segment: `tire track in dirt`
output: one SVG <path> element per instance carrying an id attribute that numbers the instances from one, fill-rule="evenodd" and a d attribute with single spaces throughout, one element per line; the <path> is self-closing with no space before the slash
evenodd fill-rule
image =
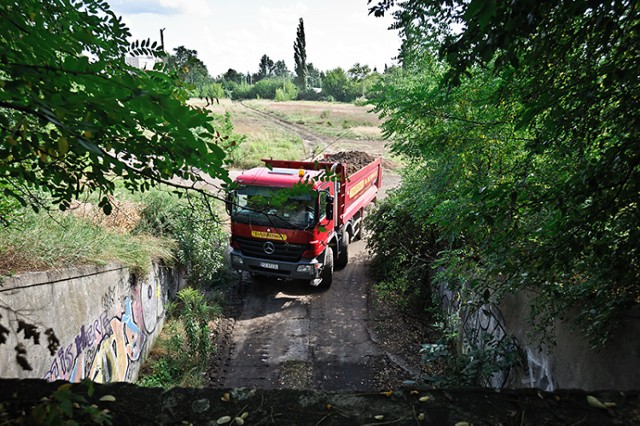
<path id="1" fill-rule="evenodd" d="M 305 158 L 300 160 L 311 160 L 315 152 L 322 152 L 334 142 L 329 140 L 326 136 L 316 133 L 303 126 L 282 118 L 275 114 L 258 109 L 240 101 L 239 103 L 254 114 L 266 118 L 288 132 L 293 134 L 301 138 L 303 142 L 303 147 L 305 154 Z"/>
<path id="2" fill-rule="evenodd" d="M 218 378 L 220 384 L 224 387 L 254 387 L 264 389 L 287 387 L 294 388 L 371 390 L 376 389 L 375 374 L 379 363 L 385 355 L 371 339 L 368 326 L 368 311 L 367 288 L 370 284 L 367 274 L 368 258 L 363 241 L 353 243 L 350 264 L 341 271 L 335 273 L 333 286 L 328 291 L 320 291 L 303 282 L 274 280 L 256 281 L 244 275 L 242 285 L 246 291 L 242 312 L 234 326 L 232 344 L 228 359 Z"/>

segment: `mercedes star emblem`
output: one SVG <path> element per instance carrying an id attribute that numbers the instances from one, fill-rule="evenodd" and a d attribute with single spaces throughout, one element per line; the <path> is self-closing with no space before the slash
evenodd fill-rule
<path id="1" fill-rule="evenodd" d="M 263 248 L 264 252 L 269 255 L 273 254 L 275 251 L 275 246 L 272 242 L 268 241 L 264 243 Z"/>

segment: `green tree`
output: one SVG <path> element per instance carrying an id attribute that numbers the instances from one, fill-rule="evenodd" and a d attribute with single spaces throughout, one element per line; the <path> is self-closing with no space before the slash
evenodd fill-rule
<path id="1" fill-rule="evenodd" d="M 31 203 L 37 208 L 37 202 L 31 195 L 34 190 L 48 190 L 53 196 L 53 201 L 63 209 L 85 190 L 102 192 L 101 208 L 108 213 L 112 209 L 107 195 L 114 191 L 114 176 L 120 176 L 130 190 L 144 190 L 159 182 L 168 182 L 176 176 L 196 182 L 202 179 L 194 167 L 212 176 L 229 180 L 223 167 L 224 151 L 219 147 L 211 117 L 202 111 L 185 106 L 187 94 L 174 78 L 159 70 L 142 71 L 125 64 L 124 57 L 128 54 L 161 55 L 159 48 L 148 41 L 128 45 L 129 31 L 104 1 L 95 0 L 68 0 L 57 2 L 26 1 L 7 1 L 0 4 L 0 40 L 4 40 L 0 70 L 0 185 L 5 197 L 12 197 L 24 204 Z"/>
<path id="2" fill-rule="evenodd" d="M 234 82 L 239 84 L 243 82 L 245 77 L 242 73 L 240 73 L 234 69 L 230 68 L 220 77 L 226 82 Z"/>
<path id="3" fill-rule="evenodd" d="M 348 76 L 352 79 L 356 86 L 360 87 L 360 96 L 365 97 L 368 88 L 372 86 L 373 81 L 370 77 L 372 76 L 372 72 L 371 68 L 367 65 L 362 65 L 359 63 L 355 63 L 348 71 Z"/>
<path id="4" fill-rule="evenodd" d="M 279 60 L 275 62 L 273 69 L 273 75 L 276 77 L 289 78 L 291 74 L 287 67 L 287 66 L 284 60 Z"/>
<path id="5" fill-rule="evenodd" d="M 640 101 L 639 67 L 640 47 L 640 20 L 636 3 L 628 1 L 601 2 L 491 2 L 473 1 L 424 1 L 399 3 L 393 12 L 403 40 L 400 57 L 406 73 L 425 73 L 424 57 L 437 54 L 444 61 L 435 81 L 417 83 L 406 76 L 388 83 L 385 95 L 398 91 L 394 103 L 380 99 L 381 112 L 392 118 L 385 129 L 399 140 L 397 148 L 430 166 L 451 191 L 448 199 L 433 203 L 436 212 L 446 212 L 454 205 L 455 217 L 444 215 L 441 223 L 456 227 L 456 240 L 466 256 L 449 256 L 449 266 L 457 266 L 469 277 L 482 277 L 473 284 L 499 294 L 516 289 L 529 289 L 536 296 L 531 306 L 542 328 L 557 318 L 564 318 L 570 309 L 578 308 L 578 320 L 595 345 L 603 345 L 613 328 L 640 299 L 640 206 L 637 201 L 640 190 L 640 118 L 637 113 Z M 435 132 L 441 125 L 428 129 L 436 117 L 454 128 L 467 128 L 465 132 Z M 372 8 L 374 14 L 384 13 L 395 2 L 385 1 Z M 472 101 L 473 109 L 453 94 L 463 89 Z M 477 99 L 475 93 L 486 90 L 481 84 L 490 83 L 492 91 Z M 475 155 L 476 166 L 461 162 L 467 155 Z M 486 117 L 485 110 L 497 108 L 498 116 Z M 417 95 L 427 93 L 427 87 L 434 87 L 429 97 Z M 501 162 L 491 157 L 500 152 Z M 422 120 L 415 112 L 422 111 Z"/>
<path id="6" fill-rule="evenodd" d="M 277 101 L 284 101 L 295 100 L 298 95 L 298 89 L 296 85 L 290 80 L 283 80 L 281 87 L 278 87 L 276 90 L 274 99 Z"/>
<path id="7" fill-rule="evenodd" d="M 322 88 L 324 96 L 332 96 L 335 100 L 343 102 L 349 102 L 356 98 L 351 82 L 346 73 L 342 68 L 338 67 L 338 68 L 328 71 L 325 76 L 322 83 Z"/>
<path id="8" fill-rule="evenodd" d="M 294 59 L 295 65 L 296 83 L 301 90 L 303 91 L 307 89 L 308 79 L 308 73 L 306 61 L 307 56 L 306 53 L 306 43 L 303 18 L 300 18 L 298 28 L 297 26 L 296 38 L 294 42 Z"/>
<path id="9" fill-rule="evenodd" d="M 174 54 L 167 57 L 166 62 L 168 70 L 177 72 L 181 80 L 188 84 L 199 86 L 211 82 L 212 80 L 208 73 L 206 66 L 197 56 L 197 51 L 188 49 L 183 46 L 180 46 L 174 49 Z"/>
<path id="10" fill-rule="evenodd" d="M 308 79 L 307 79 L 309 86 L 314 88 L 318 88 L 322 87 L 323 73 L 316 68 L 312 63 L 308 63 L 307 65 Z"/>
<path id="11" fill-rule="evenodd" d="M 261 58 L 259 64 L 259 70 L 254 80 L 254 84 L 255 83 L 263 79 L 271 76 L 273 72 L 274 68 L 274 62 L 268 55 L 264 54 Z"/>

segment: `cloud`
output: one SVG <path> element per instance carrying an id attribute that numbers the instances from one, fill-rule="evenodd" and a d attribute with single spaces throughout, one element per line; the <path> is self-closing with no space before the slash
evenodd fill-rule
<path id="1" fill-rule="evenodd" d="M 295 32 L 298 24 L 299 18 L 304 16 L 308 11 L 309 7 L 303 4 L 297 4 L 290 7 L 285 6 L 279 7 L 272 7 L 260 6 L 259 11 L 259 17 L 260 25 L 265 31 L 292 34 L 295 38 Z"/>
<path id="2" fill-rule="evenodd" d="M 213 11 L 209 4 L 206 0 L 159 0 L 161 5 L 164 7 L 174 9 L 178 11 L 178 13 L 186 15 L 195 15 L 199 17 L 205 17 L 213 15 Z"/>
<path id="3" fill-rule="evenodd" d="M 118 13 L 130 15 L 150 14 L 161 15 L 196 15 L 202 17 L 213 15 L 213 11 L 206 0 L 191 0 L 187 1 L 175 0 L 112 0 L 110 3 L 114 11 Z"/>
<path id="4" fill-rule="evenodd" d="M 138 0 L 134 1 L 126 0 L 112 0 L 110 4 L 113 10 L 118 13 L 128 15 L 150 14 L 169 15 L 177 13 L 178 9 L 177 7 L 168 6 L 163 4 L 163 1 L 151 0 Z"/>

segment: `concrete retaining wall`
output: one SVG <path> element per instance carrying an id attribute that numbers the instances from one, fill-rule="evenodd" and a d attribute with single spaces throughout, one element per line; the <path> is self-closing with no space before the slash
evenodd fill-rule
<path id="1" fill-rule="evenodd" d="M 570 323 L 556 321 L 554 333 L 556 344 L 548 348 L 541 348 L 533 344 L 527 334 L 530 327 L 526 321 L 529 312 L 527 307 L 529 300 L 524 293 L 507 296 L 500 304 L 506 331 L 520 346 L 524 350 L 525 366 L 512 372 L 508 385 L 514 387 L 530 386 L 550 390 L 558 388 L 571 388 L 588 390 L 605 389 L 616 389 L 623 390 L 640 389 L 640 306 L 629 311 L 626 319 L 614 332 L 606 346 L 599 350 L 593 350 L 585 337 Z"/>
<path id="2" fill-rule="evenodd" d="M 478 305 L 477 299 L 474 303 L 463 300 L 459 293 L 450 291 L 444 283 L 438 289 L 443 309 L 451 315 L 459 316 L 461 324 L 460 329 L 465 350 L 475 347 L 499 345 L 515 353 L 521 361 L 520 365 L 492 375 L 485 384 L 494 388 L 511 387 L 532 387 L 550 391 L 558 389 L 580 389 L 589 390 L 612 389 L 625 390 L 640 389 L 640 305 L 628 312 L 627 318 L 616 330 L 606 347 L 600 350 L 593 350 L 580 332 L 575 330 L 571 323 L 556 322 L 554 332 L 556 343 L 550 347 L 541 347 L 528 336 L 532 326 L 528 323 L 530 300 L 524 292 L 507 296 L 499 304 L 489 303 Z"/>
<path id="3" fill-rule="evenodd" d="M 141 365 L 162 328 L 165 316 L 165 303 L 179 290 L 180 280 L 167 268 L 155 264 L 143 278 L 135 276 L 129 269 L 114 265 L 104 267 L 90 266 L 69 270 L 29 273 L 5 279 L 0 283 L 0 334 L 4 327 L 7 342 L 0 344 L 0 378 L 42 378 L 50 381 L 61 379 L 76 382 L 86 378 L 99 382 L 132 381 L 136 379 Z M 50 340 L 47 329 L 52 329 L 59 345 L 52 353 L 48 347 Z M 22 322 L 36 326 L 34 330 L 20 326 Z"/>

